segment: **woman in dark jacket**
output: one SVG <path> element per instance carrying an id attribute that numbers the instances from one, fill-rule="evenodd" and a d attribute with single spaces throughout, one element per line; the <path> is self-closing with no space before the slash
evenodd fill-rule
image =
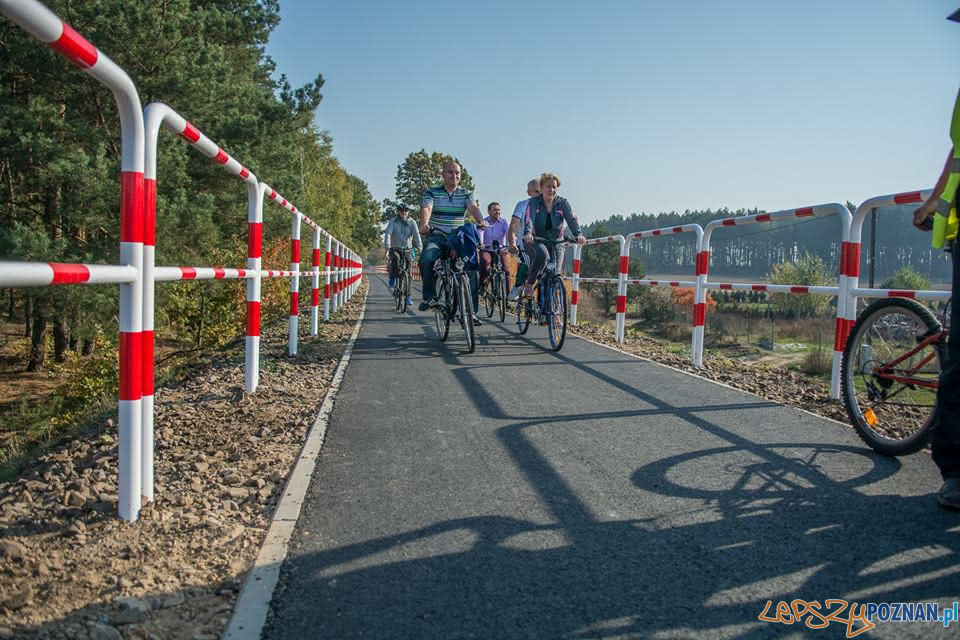
<path id="1" fill-rule="evenodd" d="M 524 233 L 523 237 L 524 247 L 530 265 L 522 295 L 529 297 L 533 296 L 533 286 L 549 259 L 552 248 L 535 239 L 560 240 L 563 236 L 564 222 L 568 225 L 578 244 L 584 244 L 587 240 L 582 234 L 577 218 L 567 200 L 557 195 L 557 191 L 561 183 L 559 177 L 549 172 L 542 174 L 540 181 L 541 194 L 529 200 L 524 219 Z"/>

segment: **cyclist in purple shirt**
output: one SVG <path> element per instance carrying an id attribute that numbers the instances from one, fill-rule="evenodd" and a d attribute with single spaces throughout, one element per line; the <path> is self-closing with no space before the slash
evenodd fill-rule
<path id="1" fill-rule="evenodd" d="M 482 247 L 479 253 L 479 260 L 480 276 L 479 285 L 481 289 L 488 279 L 493 258 L 493 249 L 495 241 L 501 250 L 506 249 L 507 244 L 505 238 L 509 225 L 501 216 L 501 204 L 492 201 L 487 207 L 488 215 L 485 219 L 486 227 L 483 233 Z M 501 253 L 498 257 L 505 271 L 504 257 Z"/>

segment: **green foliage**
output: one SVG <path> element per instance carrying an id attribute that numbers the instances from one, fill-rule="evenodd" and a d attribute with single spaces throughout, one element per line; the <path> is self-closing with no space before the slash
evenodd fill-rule
<path id="1" fill-rule="evenodd" d="M 931 285 L 930 281 L 924 276 L 908 266 L 903 266 L 889 279 L 882 284 L 881 288 L 887 289 L 910 290 L 918 290 L 929 289 Z"/>
<path id="2" fill-rule="evenodd" d="M 294 89 L 264 51 L 280 16 L 277 0 L 169 0 L 153 3 L 116 0 L 82 3 L 53 0 L 47 4 L 129 73 L 144 104 L 165 101 L 200 128 L 204 133 L 340 239 L 360 251 L 378 244 L 380 208 L 361 179 L 348 173 L 334 155 L 331 135 L 314 127 L 315 112 L 322 101 L 323 76 Z M 36 261 L 118 263 L 119 137 L 117 109 L 111 93 L 10 21 L 0 21 L 0 105 L 0 257 Z M 158 143 L 157 224 L 156 264 L 243 267 L 245 262 L 247 193 L 243 184 L 163 128 Z M 183 339 L 182 346 L 209 345 L 243 332 L 243 297 L 234 291 L 241 285 L 214 282 L 158 285 L 157 325 L 164 339 Z M 30 290 L 35 317 L 66 323 L 70 336 L 76 340 L 116 332 L 117 289 L 110 287 L 66 287 Z M 289 237 L 290 214 L 277 206 L 264 204 L 264 243 Z M 265 268 L 285 268 L 289 258 L 283 257 Z M 310 251 L 304 251 L 304 266 L 309 266 Z"/>
<path id="3" fill-rule="evenodd" d="M 397 168 L 395 180 L 396 185 L 395 200 L 384 199 L 381 221 L 385 222 L 395 215 L 395 208 L 398 203 L 404 203 L 414 212 L 419 211 L 424 193 L 428 188 L 442 184 L 442 167 L 449 160 L 454 160 L 461 164 L 461 177 L 460 186 L 469 191 L 475 190 L 472 177 L 457 157 L 450 154 L 434 151 L 428 154 L 424 149 L 415 152 L 411 152 Z"/>
<path id="4" fill-rule="evenodd" d="M 776 284 L 827 286 L 835 283 L 834 275 L 820 257 L 806 252 L 797 260 L 784 262 L 774 265 L 768 277 L 769 282 Z M 832 300 L 829 296 L 815 295 L 771 294 L 770 298 L 777 312 L 796 317 L 820 316 L 827 313 L 831 306 Z"/>

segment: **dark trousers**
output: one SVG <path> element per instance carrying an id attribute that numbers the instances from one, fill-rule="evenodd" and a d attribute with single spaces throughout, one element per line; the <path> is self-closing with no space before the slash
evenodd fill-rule
<path id="1" fill-rule="evenodd" d="M 398 278 L 399 266 L 399 260 L 402 259 L 405 261 L 408 274 L 410 270 L 410 256 L 408 251 L 404 251 L 391 249 L 389 252 L 389 278 L 394 279 Z"/>
<path id="2" fill-rule="evenodd" d="M 447 234 L 432 232 L 424 242 L 420 260 L 423 297 L 424 301 L 431 301 L 436 295 L 436 284 L 433 269 L 434 263 L 449 251 L 449 240 Z M 478 303 L 478 274 L 476 270 L 467 271 L 470 284 L 474 310 L 476 310 Z"/>
<path id="3" fill-rule="evenodd" d="M 933 460 L 938 466 L 944 478 L 960 477 L 960 334 L 960 320 L 958 320 L 958 309 L 960 302 L 957 297 L 960 292 L 960 243 L 957 238 L 953 245 L 952 300 L 951 304 L 950 323 L 951 334 L 949 339 L 946 362 L 942 369 L 939 381 L 937 400 L 937 409 L 938 423 L 933 432 L 931 446 Z"/>
<path id="4" fill-rule="evenodd" d="M 531 243 L 524 243 L 524 250 L 527 256 L 527 261 L 530 266 L 527 272 L 526 279 L 526 284 L 534 285 L 551 257 L 547 245 L 540 242 L 535 241 Z"/>
<path id="5" fill-rule="evenodd" d="M 481 287 L 486 283 L 489 278 L 493 260 L 496 255 L 505 271 L 507 269 L 504 255 L 498 255 L 488 250 L 479 250 L 479 284 Z"/>

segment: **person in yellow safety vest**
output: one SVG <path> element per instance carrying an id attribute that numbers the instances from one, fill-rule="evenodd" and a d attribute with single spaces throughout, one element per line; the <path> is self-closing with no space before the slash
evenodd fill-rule
<path id="1" fill-rule="evenodd" d="M 953 146 L 931 197 L 914 212 L 913 225 L 923 230 L 933 230 L 933 246 L 952 251 L 952 297 L 950 323 L 952 333 L 960 330 L 957 295 L 960 291 L 960 249 L 957 238 L 957 193 L 960 182 L 960 92 L 958 92 L 952 116 L 950 135 Z M 931 445 L 932 456 L 943 477 L 943 483 L 937 495 L 938 503 L 947 509 L 960 510 L 960 341 L 955 332 L 948 341 L 947 356 L 940 375 L 937 398 L 937 423 L 933 429 Z M 947 18 L 960 23 L 960 8 Z"/>

